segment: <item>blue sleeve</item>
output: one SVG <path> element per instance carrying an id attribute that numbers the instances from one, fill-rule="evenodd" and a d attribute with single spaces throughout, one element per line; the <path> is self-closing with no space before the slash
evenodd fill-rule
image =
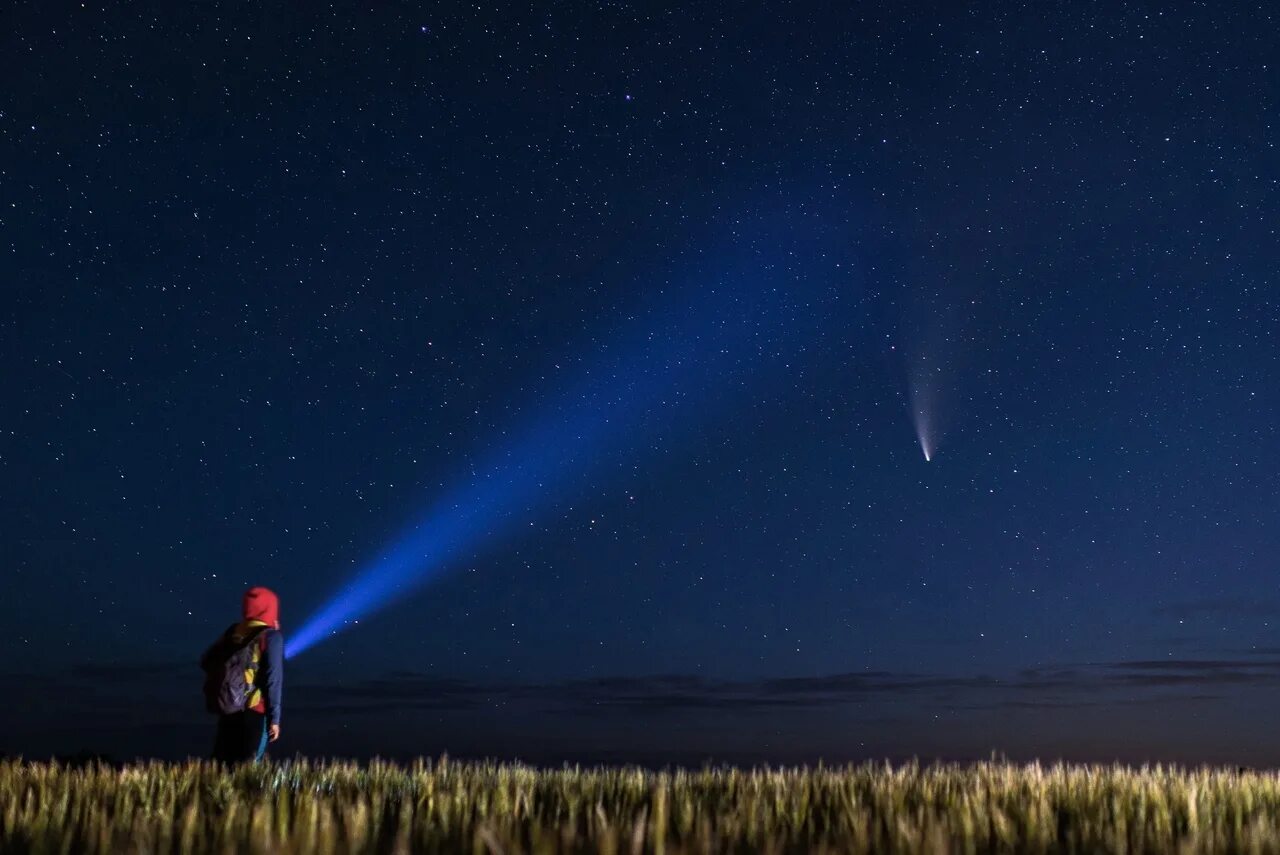
<path id="1" fill-rule="evenodd" d="M 277 631 L 267 633 L 266 640 L 264 678 L 264 692 L 266 713 L 270 724 L 279 724 L 281 716 L 283 681 L 284 642 L 282 634 Z"/>

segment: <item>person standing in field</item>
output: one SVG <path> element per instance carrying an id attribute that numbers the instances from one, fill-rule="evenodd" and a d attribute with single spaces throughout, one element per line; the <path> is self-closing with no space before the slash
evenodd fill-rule
<path id="1" fill-rule="evenodd" d="M 205 675 L 205 696 L 207 709 L 218 716 L 213 759 L 230 764 L 262 760 L 269 742 L 279 739 L 283 682 L 284 640 L 280 630 L 278 596 L 268 588 L 257 586 L 248 589 L 243 597 L 242 620 L 234 624 L 204 652 L 200 663 Z"/>

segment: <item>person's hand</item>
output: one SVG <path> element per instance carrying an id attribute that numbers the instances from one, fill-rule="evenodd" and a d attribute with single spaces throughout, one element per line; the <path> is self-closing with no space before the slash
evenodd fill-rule
<path id="1" fill-rule="evenodd" d="M 268 728 L 268 741 L 274 743 L 279 739 L 281 729 L 279 724 L 270 724 Z"/>

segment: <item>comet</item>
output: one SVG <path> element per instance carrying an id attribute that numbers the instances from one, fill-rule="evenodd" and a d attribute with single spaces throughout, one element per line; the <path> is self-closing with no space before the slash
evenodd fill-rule
<path id="1" fill-rule="evenodd" d="M 932 415 L 933 410 L 930 406 L 930 395 L 926 383 L 922 380 L 911 383 L 912 420 L 917 440 L 926 462 L 931 462 L 937 453 L 938 436 L 935 421 Z"/>
<path id="2" fill-rule="evenodd" d="M 933 458 L 934 452 L 924 421 L 926 417 L 923 413 L 916 413 L 916 424 L 917 438 L 926 462 L 931 462 Z"/>

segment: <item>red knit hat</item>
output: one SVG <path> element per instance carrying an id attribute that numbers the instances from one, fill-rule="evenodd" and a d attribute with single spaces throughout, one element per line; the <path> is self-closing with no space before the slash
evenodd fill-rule
<path id="1" fill-rule="evenodd" d="M 256 586 L 248 589 L 245 593 L 243 599 L 243 619 L 248 620 L 254 620 L 261 621 L 274 628 L 279 630 L 279 603 L 277 595 L 267 587 Z"/>

